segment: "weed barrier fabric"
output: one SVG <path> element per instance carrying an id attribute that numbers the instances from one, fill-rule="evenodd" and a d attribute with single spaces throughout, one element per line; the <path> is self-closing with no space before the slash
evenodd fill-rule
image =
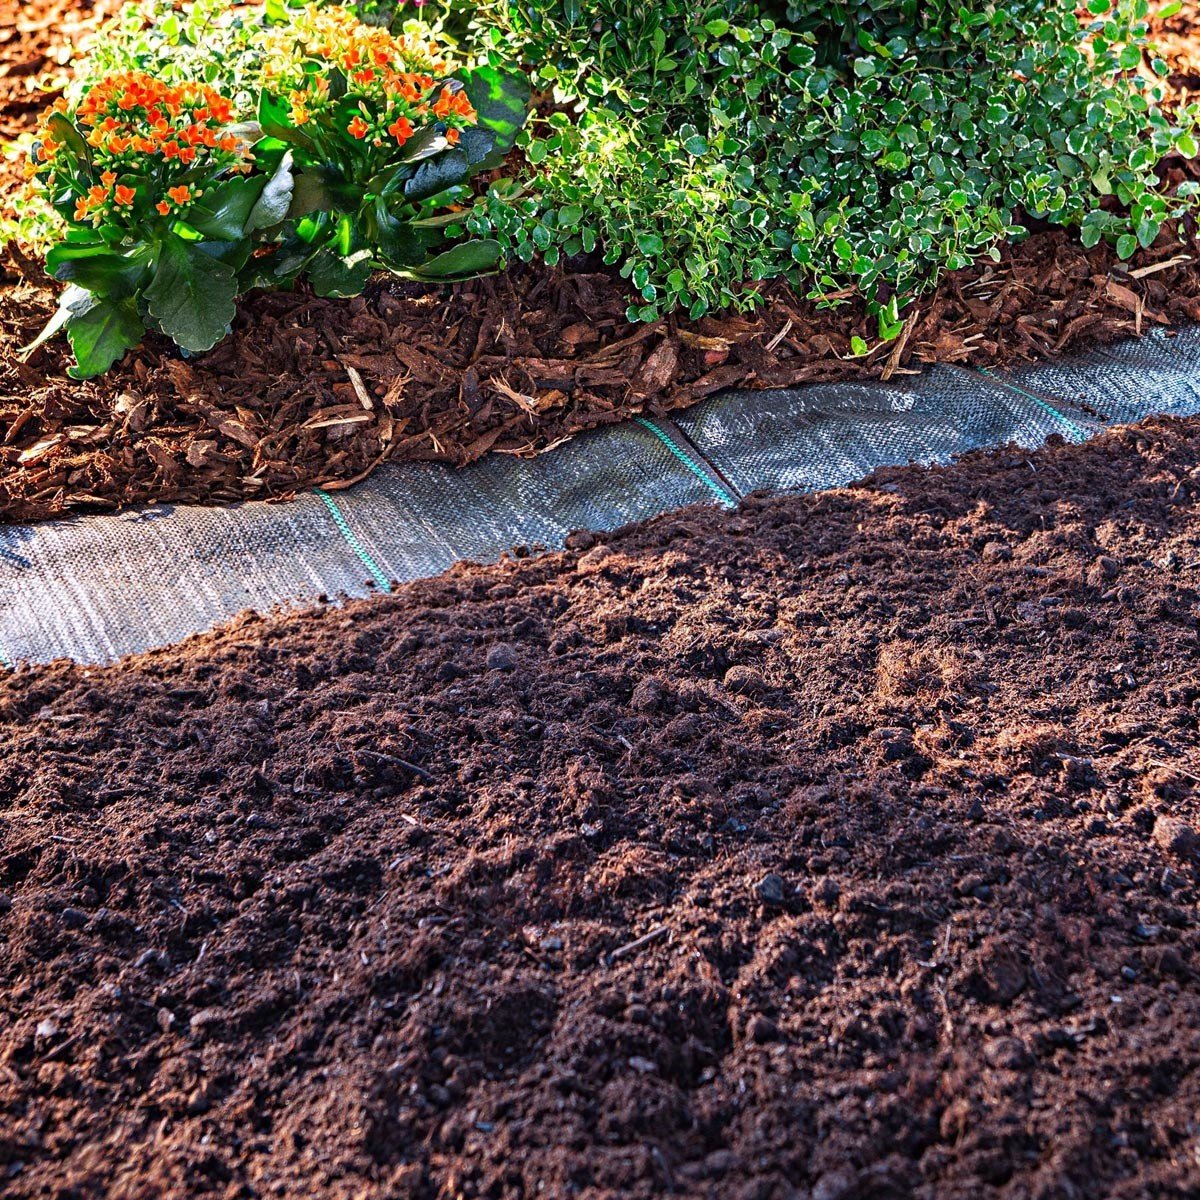
<path id="1" fill-rule="evenodd" d="M 441 572 L 459 561 L 493 561 L 512 547 L 559 548 L 573 530 L 605 531 L 695 503 L 734 504 L 750 491 L 807 491 L 844 485 L 886 465 L 945 463 L 969 451 L 1012 444 L 1033 449 L 1055 434 L 1079 442 L 1112 425 L 1151 416 L 1200 414 L 1200 326 L 1172 335 L 1162 333 L 1066 362 L 999 376 L 945 366 L 887 383 L 825 385 L 768 392 L 735 392 L 712 398 L 671 421 L 645 418 L 590 433 L 532 461 L 494 454 L 463 470 L 427 463 L 390 464 L 348 491 L 309 493 L 285 505 L 249 504 L 228 508 L 160 507 L 0 530 L 0 660 L 6 667 L 64 657 L 96 665 L 205 631 L 241 611 L 366 595 Z"/>

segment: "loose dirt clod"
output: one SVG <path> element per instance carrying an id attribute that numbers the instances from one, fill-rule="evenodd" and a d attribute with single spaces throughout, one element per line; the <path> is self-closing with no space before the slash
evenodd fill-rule
<path id="1" fill-rule="evenodd" d="M 0 896 L 0 1084 L 0 1175 L 6 1200 L 252 1197 L 394 1200 L 398 1197 L 775 1198 L 1194 1197 L 1200 1081 L 1200 862 L 1174 852 L 1182 828 L 1200 828 L 1200 646 L 1200 422 L 1160 422 L 1079 446 L 975 459 L 945 471 L 889 470 L 851 490 L 672 515 L 577 552 L 465 568 L 374 600 L 304 616 L 245 617 L 222 632 L 101 670 L 57 664 L 0 681 Z M 763 672 L 771 692 L 746 697 L 722 685 L 735 663 Z M 1120 590 L 1089 572 L 1101 553 L 1122 564 Z M 481 669 L 498 642 L 513 649 L 512 670 Z M 775 875 L 787 902 L 764 903 L 757 889 Z"/>

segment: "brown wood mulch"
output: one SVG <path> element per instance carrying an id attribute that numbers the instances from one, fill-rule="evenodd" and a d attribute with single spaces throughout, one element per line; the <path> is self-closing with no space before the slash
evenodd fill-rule
<path id="1" fill-rule="evenodd" d="M 1200 251 L 1193 226 L 1122 265 L 1107 246 L 1088 251 L 1063 230 L 1040 230 L 991 261 L 952 275 L 915 307 L 902 338 L 864 358 L 851 358 L 851 337 L 874 341 L 873 322 L 855 301 L 822 310 L 781 285 L 769 285 L 757 314 L 633 325 L 625 320 L 626 292 L 621 279 L 589 263 L 568 271 L 524 267 L 442 291 L 379 279 L 362 299 L 326 301 L 304 292 L 251 295 L 242 305 L 232 336 L 208 354 L 188 360 L 155 336 L 101 380 L 79 383 L 68 378 L 66 345 L 47 345 L 24 363 L 17 353 L 53 311 L 54 295 L 39 265 L 11 253 L 0 277 L 0 520 L 23 521 L 152 501 L 208 503 L 285 498 L 308 486 L 345 487 L 388 459 L 435 459 L 464 464 L 490 451 L 531 455 L 581 431 L 644 411 L 670 411 L 729 387 L 762 388 L 889 376 L 937 361 L 982 366 L 1033 361 L 1200 318 Z M 35 82 L 48 87 L 65 56 L 61 31 L 84 26 L 91 6 L 39 0 L 17 7 L 21 34 L 0 44 L 9 76 L 0 74 L 0 128 L 11 134 L 41 107 L 27 102 Z M 1191 7 L 1166 32 L 1179 96 L 1186 97 L 1192 76 Z M 1167 172 L 1178 183 L 1191 166 L 1176 162 Z"/>

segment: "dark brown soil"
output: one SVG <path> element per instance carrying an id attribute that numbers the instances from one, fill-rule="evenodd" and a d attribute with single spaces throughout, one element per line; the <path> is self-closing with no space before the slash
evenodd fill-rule
<path id="1" fill-rule="evenodd" d="M 305 294 L 248 297 L 230 340 L 200 358 L 186 363 L 163 341 L 149 338 L 141 351 L 100 381 L 79 384 L 67 378 L 64 346 L 48 346 L 22 364 L 14 350 L 32 338 L 54 306 L 40 266 L 14 258 L 0 281 L 0 520 L 18 521 L 162 499 L 204 502 L 287 497 L 314 483 L 335 486 L 360 477 L 388 458 L 441 459 L 463 464 L 487 452 L 533 453 L 581 430 L 638 412 L 679 408 L 726 386 L 764 387 L 893 374 L 936 361 L 980 365 L 1017 364 L 1140 333 L 1154 325 L 1200 320 L 1200 264 L 1193 229 L 1121 265 L 1106 246 L 1086 252 L 1070 235 L 1047 229 L 1006 250 L 1003 261 L 958 272 L 917 306 L 905 338 L 862 359 L 849 358 L 852 337 L 875 341 L 873 323 L 854 301 L 824 312 L 780 286 L 767 289 L 765 307 L 753 317 L 633 326 L 623 318 L 628 297 L 620 279 L 585 263 L 566 271 L 520 269 L 446 292 L 378 282 L 365 301 L 325 301 Z M 20 7 L 23 22 L 38 27 L 10 52 L 35 75 L 57 54 L 49 40 L 67 6 L 64 0 L 35 0 Z M 1180 98 L 1190 85 L 1193 5 L 1171 22 L 1166 50 Z M 0 92 L 0 127 L 13 128 L 33 119 L 27 94 Z M 1194 165 L 1176 163 L 1167 170 L 1177 183 Z"/>
<path id="2" fill-rule="evenodd" d="M 948 470 L 888 470 L 859 487 L 798 499 L 752 500 L 734 514 L 695 509 L 551 556 L 458 570 L 387 597 L 301 617 L 245 618 L 223 632 L 102 670 L 56 664 L 0 683 L 0 1173 L 12 1199 L 180 1197 L 710 1197 L 763 1200 L 1196 1197 L 1200 1188 L 1199 800 L 1200 422 L 1161 422 L 1084 445 L 976 459 Z"/>

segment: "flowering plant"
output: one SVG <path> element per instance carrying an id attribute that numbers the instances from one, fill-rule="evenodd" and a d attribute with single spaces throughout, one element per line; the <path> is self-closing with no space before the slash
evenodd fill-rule
<path id="1" fill-rule="evenodd" d="M 482 169 L 501 162 L 525 118 L 530 93 L 523 75 L 506 76 L 490 68 L 455 71 L 415 23 L 398 35 L 361 23 L 345 8 L 308 6 L 266 34 L 264 52 L 263 89 L 257 118 L 265 135 L 292 149 L 297 171 L 294 222 L 274 255 L 262 265 L 264 281 L 285 279 L 305 270 L 320 294 L 345 295 L 360 291 L 373 264 L 423 278 L 453 278 L 493 268 L 499 259 L 499 245 L 490 239 L 462 244 L 440 255 L 428 257 L 457 219 L 455 205 L 469 196 L 468 179 Z"/>
<path id="2" fill-rule="evenodd" d="M 140 341 L 146 328 L 159 329 L 188 351 L 206 350 L 223 336 L 234 313 L 238 272 L 250 256 L 252 232 L 281 223 L 291 202 L 291 175 L 282 155 L 272 176 L 253 164 L 249 131 L 234 124 L 231 102 L 214 88 L 193 82 L 169 86 L 143 72 L 131 71 L 105 77 L 92 86 L 73 109 L 61 99 L 44 118 L 27 167 L 34 184 L 68 223 L 66 238 L 47 253 L 47 269 L 58 279 L 70 283 L 59 310 L 35 345 L 65 327 L 77 359 L 76 378 L 99 374 Z"/>
<path id="3" fill-rule="evenodd" d="M 144 69 L 171 40 L 145 35 L 137 55 L 109 46 L 108 58 L 122 67 L 89 77 L 44 116 L 27 166 L 34 192 L 55 209 L 68 229 L 46 257 L 49 272 L 68 284 L 55 315 L 28 351 L 64 329 L 75 353 L 77 379 L 103 373 L 150 329 L 166 334 L 187 352 L 206 351 L 227 332 L 237 296 L 252 287 L 288 286 L 303 274 L 321 296 L 356 294 L 376 266 L 427 280 L 459 278 L 492 269 L 500 257 L 495 240 L 468 241 L 440 248 L 465 230 L 457 211 L 472 175 L 500 163 L 525 119 L 530 94 L 523 77 L 488 67 L 454 71 L 417 24 L 398 35 L 365 25 L 343 8 L 266 6 L 254 28 L 239 23 L 237 66 L 223 73 L 219 53 L 209 82 Z"/>

